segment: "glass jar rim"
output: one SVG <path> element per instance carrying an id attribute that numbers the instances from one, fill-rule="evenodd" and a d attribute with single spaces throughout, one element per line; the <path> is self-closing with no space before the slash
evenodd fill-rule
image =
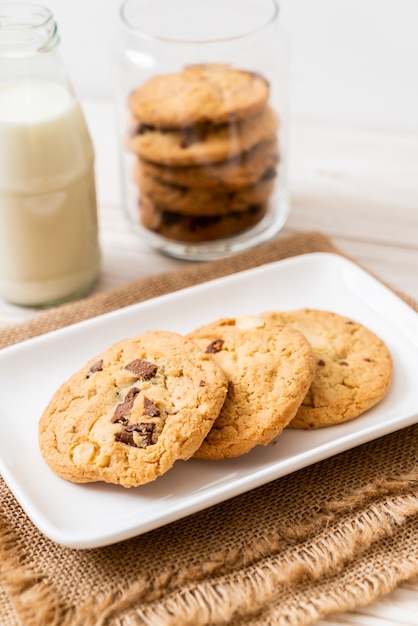
<path id="1" fill-rule="evenodd" d="M 0 32 L 4 27 L 9 30 L 16 29 L 20 29 L 24 27 L 29 29 L 32 28 L 36 29 L 45 26 L 50 22 L 54 20 L 51 10 L 43 5 L 26 2 L 0 2 Z M 17 22 L 4 25 L 1 21 L 5 18 L 2 15 L 2 10 L 7 8 L 13 12 L 17 10 L 26 9 L 30 11 L 31 15 L 36 15 L 42 17 L 42 21 L 34 23 L 26 22 L 27 23 Z"/>
<path id="2" fill-rule="evenodd" d="M 27 2 L 0 2 L 0 54 L 9 54 L 13 56 L 17 56 L 50 50 L 58 44 L 59 40 L 58 29 L 53 14 L 50 9 L 40 4 L 34 4 Z"/>
<path id="3" fill-rule="evenodd" d="M 139 0 L 123 0 L 119 13 L 122 22 L 131 33 L 137 37 L 151 41 L 159 42 L 169 44 L 181 44 L 185 45 L 208 44 L 214 44 L 243 39 L 253 35 L 263 30 L 276 21 L 279 14 L 279 7 L 278 0 L 268 0 L 272 10 L 268 18 L 252 28 L 237 34 L 224 36 L 203 38 L 201 39 L 174 37 L 165 36 L 150 32 L 145 29 L 138 28 L 127 16 L 127 6 Z"/>

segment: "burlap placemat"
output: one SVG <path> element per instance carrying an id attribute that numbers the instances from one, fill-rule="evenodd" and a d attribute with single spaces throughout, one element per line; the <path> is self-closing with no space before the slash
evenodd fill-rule
<path id="1" fill-rule="evenodd" d="M 3 626 L 201 626 L 205 625 L 306 626 L 332 612 L 346 610 L 368 603 L 418 574 L 418 429 L 417 425 L 328 459 L 204 511 L 134 539 L 99 549 L 79 551 L 63 548 L 44 538 L 26 517 L 4 483 L 0 484 L 1 505 L 0 522 L 0 619 Z M 256 249 L 222 261 L 191 266 L 179 271 L 137 281 L 110 293 L 97 295 L 38 315 L 32 321 L 0 331 L 0 345 L 4 346 L 89 317 L 186 286 L 304 252 L 337 251 L 328 239 L 314 232 L 285 239 L 279 238 Z"/>

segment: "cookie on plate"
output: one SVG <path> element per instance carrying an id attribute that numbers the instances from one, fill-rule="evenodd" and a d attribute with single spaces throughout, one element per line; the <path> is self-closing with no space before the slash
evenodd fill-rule
<path id="1" fill-rule="evenodd" d="M 269 96 L 269 84 L 263 77 L 256 73 L 235 68 L 224 63 L 207 63 L 187 66 L 179 73 L 154 76 L 132 93 L 128 103 L 131 113 L 145 124 L 163 128 L 174 128 L 194 125 L 207 122 L 217 125 L 229 122 L 231 118 L 240 119 L 258 113 L 265 105 Z"/>
<path id="2" fill-rule="evenodd" d="M 57 390 L 41 417 L 39 425 L 39 442 L 42 455 L 53 470 L 63 478 L 76 482 L 104 481 L 130 487 L 150 482 L 170 469 L 176 460 L 190 458 L 201 444 L 219 413 L 227 394 L 227 379 L 216 363 L 190 340 L 175 333 L 160 331 L 150 331 L 139 336 L 119 342 L 92 359 Z"/>
<path id="3" fill-rule="evenodd" d="M 266 445 L 285 428 L 294 416 L 312 381 L 315 370 L 314 357 L 310 346 L 302 334 L 290 326 L 256 316 L 243 316 L 223 319 L 197 329 L 188 335 L 203 350 L 213 358 L 226 374 L 229 381 L 227 397 L 220 413 L 208 435 L 194 457 L 210 460 L 218 460 L 240 456 L 259 444 Z"/>
<path id="4" fill-rule="evenodd" d="M 385 395 L 391 383 L 393 366 L 390 352 L 382 340 L 362 324 L 333 312 L 307 309 L 292 311 L 263 313 L 262 318 L 288 324 L 304 334 L 312 347 L 316 360 L 316 374 L 308 392 L 293 420 L 289 424 L 290 428 L 313 429 L 333 425 L 352 420 L 379 402 Z"/>

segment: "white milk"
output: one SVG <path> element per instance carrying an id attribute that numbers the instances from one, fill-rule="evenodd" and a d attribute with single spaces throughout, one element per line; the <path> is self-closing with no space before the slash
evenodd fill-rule
<path id="1" fill-rule="evenodd" d="M 58 301 L 83 292 L 91 285 L 98 273 L 99 259 L 93 150 L 82 112 L 77 102 L 62 84 L 47 81 L 28 80 L 17 82 L 0 83 L 0 296 L 18 304 L 37 305 Z"/>

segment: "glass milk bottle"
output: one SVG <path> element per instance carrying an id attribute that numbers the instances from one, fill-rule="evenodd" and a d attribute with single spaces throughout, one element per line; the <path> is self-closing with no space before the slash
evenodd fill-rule
<path id="1" fill-rule="evenodd" d="M 56 23 L 50 11 L 42 6 L 25 3 L 0 3 L 0 296 L 16 304 L 30 306 L 47 306 L 81 296 L 89 290 L 97 277 L 100 263 L 94 171 L 94 152 L 82 111 L 70 85 L 57 50 L 59 39 Z"/>

